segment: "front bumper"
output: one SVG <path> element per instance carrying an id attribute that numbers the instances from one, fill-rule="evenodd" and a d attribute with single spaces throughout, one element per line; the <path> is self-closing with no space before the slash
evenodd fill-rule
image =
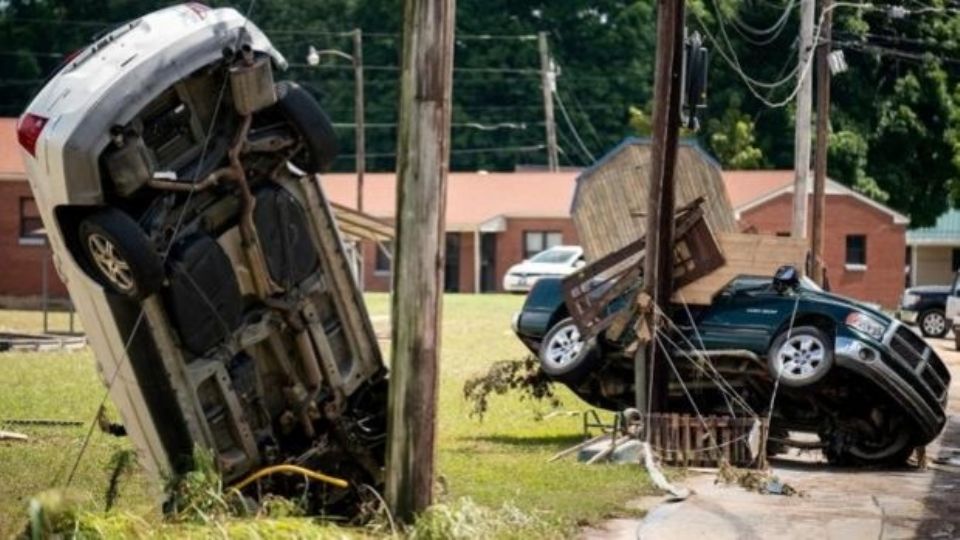
<path id="1" fill-rule="evenodd" d="M 910 340 L 909 344 L 898 331 L 913 332 L 895 323 L 884 337 L 882 344 L 872 344 L 851 335 L 838 335 L 835 344 L 835 358 L 838 365 L 868 378 L 897 402 L 915 421 L 919 429 L 920 443 L 925 444 L 936 437 L 943 428 L 946 418 L 945 409 L 950 379 L 945 367 L 932 348 L 926 345 L 920 351 L 919 341 Z"/>
<path id="2" fill-rule="evenodd" d="M 915 325 L 919 316 L 919 313 L 915 311 L 901 308 L 901 309 L 897 311 L 896 315 L 899 320 L 908 324 Z"/>

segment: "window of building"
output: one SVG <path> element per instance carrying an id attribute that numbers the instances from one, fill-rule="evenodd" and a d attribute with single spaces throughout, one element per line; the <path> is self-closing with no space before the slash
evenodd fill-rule
<path id="1" fill-rule="evenodd" d="M 36 202 L 32 197 L 21 197 L 19 201 L 19 243 L 22 245 L 42 245 L 46 243 L 46 234 L 42 232 L 44 228 Z"/>
<path id="2" fill-rule="evenodd" d="M 956 271 L 960 270 L 960 248 L 954 248 L 952 251 L 952 271 L 956 272 Z"/>
<path id="3" fill-rule="evenodd" d="M 791 236 L 791 232 L 789 231 L 780 231 L 776 232 L 776 234 L 777 237 L 789 237 Z"/>
<path id="4" fill-rule="evenodd" d="M 866 235 L 846 235 L 846 256 L 845 261 L 847 269 L 862 269 L 866 268 L 867 261 L 866 244 Z"/>
<path id="5" fill-rule="evenodd" d="M 524 231 L 523 240 L 524 258 L 528 259 L 544 250 L 557 246 L 562 245 L 563 241 L 562 233 L 558 231 Z"/>
<path id="6" fill-rule="evenodd" d="M 377 243 L 376 248 L 376 253 L 374 269 L 375 273 L 380 274 L 390 274 L 392 263 L 392 242 L 388 241 Z"/>

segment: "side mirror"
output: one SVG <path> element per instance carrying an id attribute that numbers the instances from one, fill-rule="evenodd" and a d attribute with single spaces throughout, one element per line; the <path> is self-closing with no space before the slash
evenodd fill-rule
<path id="1" fill-rule="evenodd" d="M 781 293 L 787 290 L 794 289 L 799 285 L 800 281 L 799 275 L 795 267 L 787 265 L 779 268 L 776 272 L 773 278 L 773 285 L 775 290 Z"/>
<path id="2" fill-rule="evenodd" d="M 584 267 L 586 263 L 584 259 L 578 259 L 578 260 L 574 262 L 573 266 L 576 270 L 577 269 Z"/>

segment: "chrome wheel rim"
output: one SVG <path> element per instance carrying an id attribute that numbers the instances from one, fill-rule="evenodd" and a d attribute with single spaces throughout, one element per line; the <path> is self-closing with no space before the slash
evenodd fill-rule
<path id="1" fill-rule="evenodd" d="M 546 350 L 544 355 L 544 359 L 548 365 L 554 369 L 563 369 L 567 367 L 576 360 L 583 348 L 583 342 L 578 329 L 575 324 L 569 324 L 557 330 L 546 345 Z"/>
<path id="2" fill-rule="evenodd" d="M 940 335 L 946 330 L 946 321 L 944 316 L 939 313 L 935 312 L 925 316 L 922 322 L 923 329 L 930 335 Z"/>
<path id="3" fill-rule="evenodd" d="M 780 378 L 795 381 L 804 381 L 813 377 L 826 367 L 826 348 L 819 338 L 808 335 L 799 335 L 788 338 L 780 347 L 775 354 L 777 373 Z"/>
<path id="4" fill-rule="evenodd" d="M 94 262 L 101 273 L 117 288 L 124 293 L 132 290 L 135 284 L 129 264 L 119 253 L 112 241 L 99 233 L 92 233 L 87 240 L 88 249 Z"/>

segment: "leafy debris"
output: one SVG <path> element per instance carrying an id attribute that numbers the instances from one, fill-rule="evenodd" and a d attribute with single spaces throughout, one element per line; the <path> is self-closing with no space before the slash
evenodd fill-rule
<path id="1" fill-rule="evenodd" d="M 551 408 L 558 408 L 562 404 L 555 394 L 551 379 L 540 370 L 538 359 L 533 356 L 528 356 L 522 360 L 507 360 L 496 362 L 490 366 L 487 372 L 470 378 L 465 382 L 463 390 L 464 398 L 473 405 L 469 415 L 482 420 L 489 407 L 489 399 L 491 395 L 503 395 L 512 390 L 521 392 L 521 400 L 526 399 L 542 402 L 546 401 Z"/>

